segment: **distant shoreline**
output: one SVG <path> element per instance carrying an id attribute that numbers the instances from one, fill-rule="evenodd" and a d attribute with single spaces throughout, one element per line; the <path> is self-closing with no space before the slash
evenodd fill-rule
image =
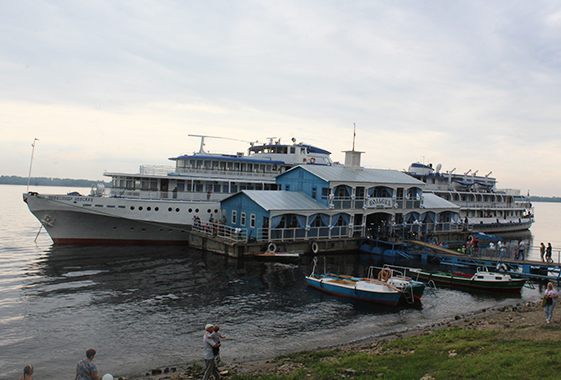
<path id="1" fill-rule="evenodd" d="M 89 188 L 98 184 L 102 184 L 106 186 L 110 186 L 110 182 L 82 179 L 55 178 L 41 177 L 31 177 L 29 180 L 29 186 L 49 186 L 72 187 L 70 186 L 79 187 L 84 187 Z M 27 185 L 29 179 L 25 177 L 15 176 L 6 176 L 2 175 L 0 178 L 0 184 L 15 185 Z"/>

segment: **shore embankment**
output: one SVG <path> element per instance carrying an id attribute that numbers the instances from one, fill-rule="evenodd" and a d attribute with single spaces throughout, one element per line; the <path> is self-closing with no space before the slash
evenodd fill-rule
<path id="1" fill-rule="evenodd" d="M 323 347 L 313 351 L 295 353 L 284 357 L 240 363 L 234 362 L 223 365 L 219 368 L 226 376 L 242 379 L 256 379 L 262 376 L 283 377 L 297 372 L 304 374 L 307 379 L 328 378 L 323 375 L 314 375 L 318 368 L 308 368 L 305 360 L 299 359 L 316 355 L 317 361 L 327 362 L 338 362 L 343 357 L 358 355 L 362 358 L 395 354 L 395 348 L 391 345 L 412 337 L 427 338 L 438 332 L 446 331 L 475 332 L 469 339 L 483 339 L 477 332 L 490 332 L 484 337 L 492 336 L 500 345 L 502 341 L 555 342 L 561 341 L 561 317 L 558 309 L 552 324 L 546 324 L 544 311 L 537 302 L 528 302 L 513 305 L 487 309 L 464 315 L 459 314 L 432 324 L 409 329 L 395 334 L 373 336 L 362 340 L 331 347 Z M 121 377 L 124 379 L 169 380 L 197 379 L 202 377 L 203 366 L 196 364 L 192 366 L 159 368 L 143 374 Z M 362 370 L 350 366 L 343 369 L 339 377 L 352 378 Z M 459 347 L 457 354 L 455 349 L 449 350 L 449 357 L 453 358 L 462 351 Z M 371 376 L 384 378 L 384 370 Z M 416 350 L 402 353 L 407 356 Z M 416 347 L 424 347 L 417 343 Z M 427 374 L 427 379 L 433 378 Z M 437 361 L 432 365 L 438 365 Z"/>

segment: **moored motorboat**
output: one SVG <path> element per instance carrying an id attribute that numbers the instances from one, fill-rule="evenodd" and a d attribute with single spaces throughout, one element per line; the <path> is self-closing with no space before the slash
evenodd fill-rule
<path id="1" fill-rule="evenodd" d="M 425 289 L 425 284 L 420 281 L 414 280 L 409 276 L 406 275 L 406 268 L 388 265 L 384 265 L 382 268 L 373 266 L 369 267 L 368 278 L 362 278 L 330 273 L 321 276 L 342 279 L 348 281 L 369 281 L 373 279 L 384 282 L 397 289 L 401 292 L 401 299 L 410 303 L 417 301 L 420 301 Z"/>
<path id="2" fill-rule="evenodd" d="M 380 281 L 364 279 L 356 281 L 352 281 L 319 275 L 312 274 L 305 278 L 309 286 L 324 292 L 339 296 L 366 301 L 390 305 L 394 306 L 398 304 L 402 293 L 394 287 L 386 283 Z"/>
<path id="3" fill-rule="evenodd" d="M 455 273 L 432 271 L 417 268 L 411 269 L 411 273 L 416 275 L 416 280 L 428 281 L 432 281 L 437 284 L 469 288 L 474 289 L 513 292 L 520 292 L 526 281 L 525 279 L 517 278 L 513 278 L 510 274 L 498 272 L 491 272 L 485 267 L 481 268 L 477 268 L 476 274 Z"/>
<path id="4" fill-rule="evenodd" d="M 401 272 L 395 268 L 388 266 L 382 268 L 370 266 L 367 278 L 342 275 L 333 273 L 315 274 L 316 262 L 314 258 L 314 268 L 311 275 L 306 277 L 307 283 L 311 286 L 322 291 L 332 294 L 345 297 L 396 306 L 400 300 L 404 300 L 410 303 L 420 300 L 425 288 L 423 283 L 406 276 Z"/>
<path id="5" fill-rule="evenodd" d="M 263 253 L 255 254 L 254 257 L 258 259 L 270 261 L 298 261 L 305 252 L 277 252 L 268 250 Z"/>

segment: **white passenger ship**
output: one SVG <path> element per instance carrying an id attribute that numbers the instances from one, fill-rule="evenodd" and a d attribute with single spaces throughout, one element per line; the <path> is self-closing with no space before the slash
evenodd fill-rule
<path id="1" fill-rule="evenodd" d="M 175 166 L 141 166 L 138 174 L 104 172 L 105 176 L 111 177 L 110 189 L 99 187 L 86 196 L 74 192 L 65 195 L 41 194 L 31 192 L 24 194 L 23 198 L 30 210 L 44 226 L 54 242 L 59 244 L 174 243 L 188 241 L 188 231 L 195 220 L 205 223 L 212 218 L 217 219 L 221 217 L 220 200 L 242 190 L 279 190 L 274 178 L 295 165 L 333 165 L 329 152 L 314 146 L 298 142 L 293 138 L 291 144 L 283 144 L 280 139 L 272 138 L 266 143 L 251 143 L 247 153 L 227 154 L 210 153 L 204 150 L 205 139 L 212 136 L 189 135 L 201 138 L 200 150 L 190 155 L 184 155 L 169 159 L 175 162 Z"/>
<path id="2" fill-rule="evenodd" d="M 520 189 L 497 189 L 497 178 L 490 177 L 491 173 L 483 176 L 477 175 L 477 171 L 471 174 L 471 170 L 463 174 L 454 173 L 455 169 L 442 173 L 440 163 L 434 169 L 431 164 L 412 163 L 408 170 L 408 174 L 426 183 L 425 193 L 432 193 L 460 206 L 460 215 L 467 228 L 480 232 L 510 232 L 521 231 L 529 229 L 534 221 L 533 209 L 528 196 L 521 195 Z"/>

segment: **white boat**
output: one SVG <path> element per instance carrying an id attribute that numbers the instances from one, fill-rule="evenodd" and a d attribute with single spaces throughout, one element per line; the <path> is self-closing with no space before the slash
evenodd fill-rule
<path id="1" fill-rule="evenodd" d="M 412 163 L 406 173 L 424 182 L 426 186 L 423 194 L 432 193 L 459 206 L 461 220 L 466 229 L 482 232 L 508 232 L 528 230 L 534 222 L 533 208 L 529 200 L 529 196 L 525 196 L 517 189 L 497 189 L 497 178 L 490 177 L 491 173 L 483 176 L 477 175 L 477 171 L 471 174 L 471 170 L 463 174 L 454 173 L 455 169 L 441 173 L 441 163 L 434 169 L 431 164 Z"/>
<path id="2" fill-rule="evenodd" d="M 101 186 L 92 190 L 88 196 L 73 192 L 68 194 L 42 194 L 31 192 L 22 195 L 30 210 L 42 224 L 54 242 L 60 244 L 175 243 L 188 241 L 188 232 L 195 221 L 204 223 L 221 218 L 220 201 L 230 195 L 242 190 L 279 190 L 274 177 L 297 165 L 334 165 L 328 151 L 294 140 L 288 144 L 281 143 L 280 139 L 271 138 L 265 143 L 251 143 L 247 153 L 225 154 L 204 151 L 205 139 L 212 136 L 189 135 L 201 138 L 200 150 L 190 155 L 183 155 L 169 159 L 175 162 L 175 166 L 141 166 L 139 173 L 128 173 L 106 172 L 105 176 L 111 177 L 111 184 L 108 190 Z"/>

